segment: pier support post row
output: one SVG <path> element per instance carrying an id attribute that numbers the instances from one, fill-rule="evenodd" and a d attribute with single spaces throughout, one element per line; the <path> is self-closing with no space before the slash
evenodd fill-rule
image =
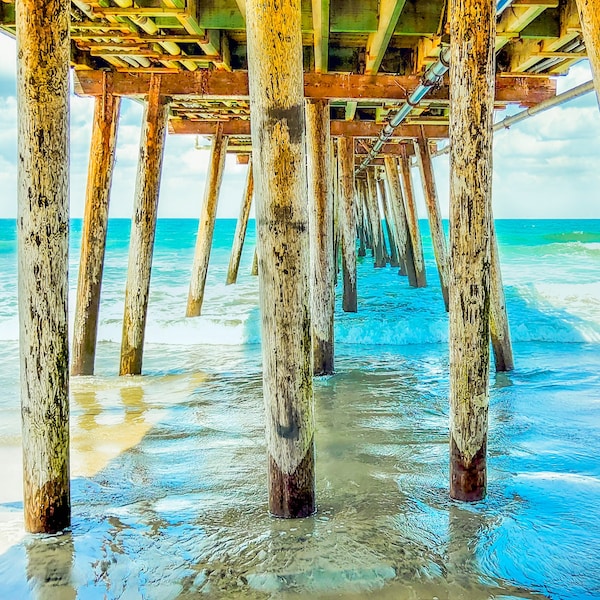
<path id="1" fill-rule="evenodd" d="M 398 171 L 398 167 L 396 159 L 390 156 L 386 156 L 384 160 L 388 184 L 390 191 L 390 205 L 393 218 L 396 224 L 396 231 L 398 249 L 401 261 L 405 266 L 405 271 L 408 277 L 409 285 L 413 287 L 420 287 L 417 276 L 411 241 L 408 230 L 407 219 L 403 196 Z"/>
<path id="2" fill-rule="evenodd" d="M 168 111 L 168 99 L 160 93 L 161 82 L 160 75 L 152 74 L 144 115 L 134 201 L 134 212 L 131 225 L 129 256 L 120 362 L 120 375 L 141 375 L 144 338 L 148 304 L 152 262 L 164 144 Z"/>
<path id="3" fill-rule="evenodd" d="M 600 0 L 576 0 L 587 55 L 590 65 L 593 77 L 597 100 L 600 109 Z"/>
<path id="4" fill-rule="evenodd" d="M 366 170 L 367 176 L 367 202 L 368 212 L 370 220 L 373 239 L 373 246 L 374 266 L 377 268 L 382 268 L 386 266 L 385 250 L 379 205 L 377 194 L 377 190 L 373 167 Z"/>
<path id="5" fill-rule="evenodd" d="M 71 375 L 94 375 L 94 369 L 100 300 L 107 234 L 110 193 L 115 154 L 120 103 L 121 98 L 108 94 L 96 97 L 89 160 L 85 208 L 81 244 L 81 249 L 73 337 Z"/>
<path id="6" fill-rule="evenodd" d="M 450 0 L 451 53 L 450 78 L 450 101 L 453 108 L 450 119 L 450 239 L 451 251 L 450 274 L 450 496 L 467 502 L 484 498 L 486 490 L 486 456 L 489 396 L 488 384 L 489 368 L 490 268 L 491 249 L 490 244 L 492 175 L 492 153 L 494 81 L 495 0 Z"/>
<path id="7" fill-rule="evenodd" d="M 254 182 L 251 156 L 249 160 L 244 194 L 241 205 L 239 217 L 236 224 L 236 228 L 234 236 L 234 242 L 231 253 L 226 282 L 226 285 L 236 283 L 242 251 L 246 233 L 253 195 Z"/>
<path id="8" fill-rule="evenodd" d="M 311 304 L 312 327 L 313 363 L 314 375 L 324 375 L 334 373 L 334 313 L 335 303 L 334 280 L 334 244 L 333 201 L 331 167 L 331 147 L 329 135 L 330 123 L 330 112 L 328 100 L 306 100 L 308 197 L 309 217 L 310 251 Z"/>
<path id="9" fill-rule="evenodd" d="M 219 122 L 212 140 L 209 169 L 205 185 L 205 192 L 199 222 L 187 305 L 186 316 L 191 317 L 199 316 L 201 312 L 212 243 L 220 188 L 224 169 L 228 137 L 223 135 L 223 124 Z"/>
<path id="10" fill-rule="evenodd" d="M 417 210 L 414 195 L 411 173 L 410 159 L 404 145 L 402 145 L 400 163 L 400 168 L 404 190 L 405 205 L 408 230 L 412 248 L 416 279 L 416 287 L 426 287 L 427 284 L 424 257 Z"/>
<path id="11" fill-rule="evenodd" d="M 449 273 L 447 246 L 442 224 L 441 214 L 429 148 L 421 125 L 421 134 L 417 141 L 416 145 L 418 164 L 421 174 L 424 196 L 429 218 L 429 222 L 433 248 L 438 270 L 443 298 L 446 311 L 449 309 L 448 288 Z"/>
<path id="12" fill-rule="evenodd" d="M 357 312 L 357 284 L 356 261 L 356 220 L 354 206 L 354 138 L 340 137 L 338 141 L 339 205 L 339 210 L 341 233 L 342 253 L 343 289 L 342 308 L 344 312 Z"/>
<path id="13" fill-rule="evenodd" d="M 383 177 L 378 177 L 377 184 L 382 205 L 386 231 L 387 235 L 390 252 L 389 257 L 390 267 L 400 267 L 400 272 L 404 274 L 405 268 L 404 264 L 401 265 L 397 243 L 397 238 L 395 221 L 392 219 L 391 212 L 387 195 L 385 181 Z"/>
<path id="14" fill-rule="evenodd" d="M 26 531 L 37 533 L 54 533 L 70 526 L 69 431 L 68 297 L 69 167 L 68 137 L 69 133 L 69 60 L 70 56 L 69 3 L 62 0 L 48 0 L 41 5 L 34 0 L 20 0 L 16 8 L 18 126 L 18 273 L 20 366 L 24 491 L 24 519 Z"/>
<path id="15" fill-rule="evenodd" d="M 255 174 L 259 272 L 259 288 L 263 357 L 263 389 L 265 406 L 269 488 L 269 511 L 275 516 L 289 518 L 310 516 L 316 511 L 315 484 L 314 406 L 312 383 L 312 355 L 309 292 L 309 245 L 305 143 L 305 108 L 303 84 L 303 60 L 300 0 L 281 2 L 277 0 L 246 0 L 248 69 L 250 94 L 251 129 Z"/>

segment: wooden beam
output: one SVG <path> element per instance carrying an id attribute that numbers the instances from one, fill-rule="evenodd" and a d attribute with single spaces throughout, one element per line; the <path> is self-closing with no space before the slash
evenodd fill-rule
<path id="1" fill-rule="evenodd" d="M 331 121 L 330 134 L 335 137 L 378 138 L 383 125 L 372 122 L 358 121 Z M 169 131 L 173 134 L 213 135 L 216 121 L 208 121 L 180 119 L 170 119 L 169 124 Z M 223 134 L 231 136 L 250 136 L 250 121 L 245 120 L 222 121 L 223 127 Z M 396 128 L 391 139 L 414 139 L 420 135 L 420 125 L 406 125 L 402 124 Z M 446 139 L 448 135 L 448 126 L 441 125 L 423 126 L 428 139 Z M 394 154 L 394 149 L 389 145 L 389 152 Z M 388 148 L 387 144 L 384 148 Z"/>
<path id="2" fill-rule="evenodd" d="M 367 42 L 366 53 L 366 57 L 365 74 L 371 75 L 377 73 L 384 55 L 388 47 L 389 42 L 394 31 L 400 15 L 405 4 L 406 0 L 380 0 L 379 9 L 378 30 L 374 33 L 370 34 Z"/>
<path id="3" fill-rule="evenodd" d="M 582 30 L 592 72 L 598 103 L 600 108 L 600 0 L 576 0 L 581 22 Z"/>
<path id="4" fill-rule="evenodd" d="M 24 522 L 26 531 L 33 533 L 56 533 L 70 526 L 71 519 L 69 457 L 70 442 L 69 423 L 68 264 L 69 209 L 69 4 L 63 0 L 47 0 L 42 4 L 34 0 L 20 0 L 16 18 L 17 53 L 18 145 L 18 279 L 20 372 L 23 461 Z"/>
<path id="5" fill-rule="evenodd" d="M 511 6 L 503 12 L 499 19 L 497 30 L 495 45 L 496 52 L 505 46 L 511 38 L 504 33 L 518 33 L 537 18 L 547 7 L 546 5 L 532 4 L 533 0 L 528 0 L 528 3 L 521 6 L 518 5 L 518 0 L 515 0 Z"/>
<path id="6" fill-rule="evenodd" d="M 494 0 L 450 0 L 451 59 L 450 64 L 451 99 L 452 106 L 450 172 L 450 379 L 450 497 L 464 501 L 476 501 L 485 497 L 487 476 L 486 461 L 489 395 L 490 249 L 494 75 L 494 48 L 496 13 Z"/>
<path id="7" fill-rule="evenodd" d="M 350 101 L 363 99 L 383 102 L 393 100 L 405 100 L 420 83 L 419 76 L 369 75 L 306 72 L 304 76 L 304 94 L 306 98 Z M 193 72 L 164 73 L 163 77 L 165 94 L 175 99 L 180 95 L 188 100 L 195 98 L 206 100 L 213 99 L 247 100 L 249 96 L 247 72 L 241 71 L 213 71 L 201 70 Z M 496 102 L 519 102 L 523 104 L 535 104 L 556 94 L 556 80 L 549 78 L 526 78 L 521 75 L 503 76 L 496 78 Z M 107 92 L 115 95 L 141 97 L 147 94 L 151 73 L 115 73 Z M 98 96 L 104 94 L 101 71 L 82 70 L 74 72 L 75 91 L 80 95 Z M 447 83 L 443 85 L 430 93 L 427 99 L 447 101 L 450 95 Z"/>
<path id="8" fill-rule="evenodd" d="M 356 261 L 356 219 L 354 207 L 354 177 L 353 140 L 349 138 L 339 138 L 338 143 L 339 202 L 339 222 L 341 233 L 342 266 L 343 272 L 343 289 L 342 308 L 344 312 L 357 312 L 357 284 Z"/>
<path id="9" fill-rule="evenodd" d="M 186 317 L 193 317 L 200 316 L 201 312 L 212 244 L 218 202 L 225 162 L 228 137 L 223 135 L 222 125 L 218 123 L 212 140 L 209 171 L 205 183 L 205 191 L 198 228 L 186 313 Z"/>
<path id="10" fill-rule="evenodd" d="M 306 101 L 307 143 L 307 157 L 309 221 L 312 336 L 314 375 L 325 375 L 332 374 L 334 370 L 334 332 L 335 284 L 333 203 L 331 165 L 331 145 L 329 131 L 330 112 L 328 102 L 322 100 Z"/>
<path id="11" fill-rule="evenodd" d="M 265 409 L 268 464 L 269 512 L 275 516 L 287 518 L 308 517 L 316 512 L 315 479 L 314 403 L 312 384 L 312 356 L 310 310 L 308 212 L 306 166 L 305 107 L 303 89 L 303 57 L 300 0 L 246 0 L 248 67 L 250 82 L 250 106 L 256 189 L 256 208 L 262 344 L 263 348 L 263 392 Z"/>
<path id="12" fill-rule="evenodd" d="M 120 98 L 108 95 L 104 97 L 96 97 L 88 171 L 84 219 L 82 232 L 76 307 L 73 334 L 71 375 L 93 375 L 96 349 L 98 319 L 108 223 L 108 216 L 110 193 L 115 154 L 120 103 Z"/>
<path id="13" fill-rule="evenodd" d="M 168 112 L 168 99 L 161 94 L 160 75 L 155 75 L 152 80 L 145 109 L 139 155 L 134 204 L 134 214 L 132 219 L 129 252 L 129 261 L 127 277 L 120 362 L 120 375 L 141 375 L 146 320 L 149 295 L 152 262 L 165 135 Z"/>
<path id="14" fill-rule="evenodd" d="M 330 0 L 312 0 L 313 33 L 314 41 L 315 71 L 321 73 L 326 73 L 328 69 L 329 39 L 329 14 Z"/>

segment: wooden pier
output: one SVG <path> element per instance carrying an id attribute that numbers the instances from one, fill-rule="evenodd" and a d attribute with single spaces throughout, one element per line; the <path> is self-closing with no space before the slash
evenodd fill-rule
<path id="1" fill-rule="evenodd" d="M 316 511 L 313 377 L 334 371 L 333 319 L 336 260 L 341 262 L 344 311 L 357 312 L 356 255 L 370 253 L 377 268 L 396 262 L 409 285 L 420 289 L 427 284 L 413 191 L 412 164 L 419 166 L 445 306 L 450 312 L 450 495 L 463 501 L 479 500 L 485 496 L 489 354 L 491 338 L 497 370 L 511 370 L 513 358 L 491 207 L 493 113 L 511 104 L 544 108 L 556 95 L 555 78 L 586 56 L 590 58 L 596 93 L 600 100 L 600 0 L 450 0 L 323 0 L 278 2 L 251 0 L 43 0 L 1 1 L 0 29 L 17 39 L 19 122 L 19 299 L 26 528 L 33 532 L 55 532 L 69 526 L 69 375 L 93 375 L 109 199 L 120 99 L 134 98 L 146 104 L 132 223 L 120 369 L 122 375 L 142 374 L 144 338 L 165 133 L 211 136 L 213 144 L 191 278 L 187 316 L 201 314 L 220 184 L 226 152 L 234 152 L 250 167 L 227 284 L 235 282 L 251 201 L 255 197 L 258 245 L 255 255 L 260 288 L 270 512 L 279 517 L 306 517 Z M 67 346 L 68 151 L 69 67 L 74 71 L 75 92 L 96 99 L 71 366 Z M 450 236 L 443 232 L 431 156 L 448 139 L 450 151 Z"/>

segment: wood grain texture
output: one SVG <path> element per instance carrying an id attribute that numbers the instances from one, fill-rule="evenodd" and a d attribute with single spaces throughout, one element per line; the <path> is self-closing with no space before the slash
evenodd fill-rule
<path id="1" fill-rule="evenodd" d="M 514 369 L 514 362 L 508 317 L 501 271 L 500 258 L 493 220 L 490 226 L 491 248 L 490 281 L 490 334 L 496 372 L 506 372 Z"/>
<path id="2" fill-rule="evenodd" d="M 24 518 L 26 531 L 37 533 L 54 533 L 69 527 L 71 518 L 69 468 L 68 278 L 69 192 L 69 18 L 70 3 L 63 0 L 51 0 L 41 3 L 30 0 L 22 0 L 17 5 L 16 19 L 17 47 L 18 147 L 18 274 L 20 369 L 24 490 Z"/>
<path id="3" fill-rule="evenodd" d="M 186 313 L 187 317 L 198 317 L 201 313 L 215 224 L 219 194 L 224 170 L 228 138 L 222 134 L 222 124 L 218 122 L 212 141 L 208 174 L 206 179 L 204 197 L 198 227 Z"/>
<path id="4" fill-rule="evenodd" d="M 120 98 L 109 95 L 95 98 L 95 104 L 88 170 L 86 197 L 81 246 L 77 293 L 77 299 L 73 335 L 71 370 L 71 375 L 93 375 L 95 358 L 99 308 L 106 244 L 111 183 L 114 163 L 120 102 Z"/>
<path id="5" fill-rule="evenodd" d="M 303 517 L 315 512 L 314 433 L 314 405 L 312 383 L 312 354 L 309 291 L 309 241 L 307 200 L 305 110 L 303 92 L 303 65 L 300 0 L 281 3 L 276 0 L 246 0 L 248 67 L 253 158 L 255 171 L 259 282 L 263 360 L 263 389 L 266 419 L 267 450 L 269 458 L 269 511 L 275 516 L 287 518 Z"/>
<path id="6" fill-rule="evenodd" d="M 395 157 L 385 157 L 385 163 L 386 177 L 390 192 L 390 205 L 394 221 L 396 224 L 396 240 L 399 250 L 400 261 L 404 264 L 405 273 L 408 277 L 410 287 L 419 287 L 413 252 L 411 239 L 408 228 L 408 224 L 404 200 L 398 172 L 398 164 Z"/>
<path id="7" fill-rule="evenodd" d="M 341 235 L 343 281 L 343 289 L 342 308 L 344 312 L 357 312 L 357 288 L 356 265 L 356 216 L 354 208 L 354 171 L 353 142 L 352 138 L 338 138 L 339 202 L 339 214 Z"/>
<path id="8" fill-rule="evenodd" d="M 380 210 L 373 167 L 367 170 L 367 193 L 366 198 L 371 230 L 373 238 L 373 248 L 374 266 L 379 269 L 386 266 L 383 236 Z"/>
<path id="9" fill-rule="evenodd" d="M 449 310 L 448 286 L 449 278 L 448 253 L 445 235 L 443 230 L 441 214 L 433 169 L 427 141 L 422 134 L 417 141 L 416 146 L 417 161 L 421 175 L 424 196 L 427 209 L 434 253 L 439 275 L 442 294 L 446 310 Z"/>
<path id="10" fill-rule="evenodd" d="M 329 134 L 330 109 L 328 101 L 319 100 L 315 101 L 309 100 L 306 104 L 308 199 L 309 213 L 311 299 L 313 362 L 313 375 L 326 375 L 334 372 L 334 310 L 335 306 L 334 273 L 334 242 L 333 201 L 331 167 L 331 149 Z"/>
<path id="11" fill-rule="evenodd" d="M 579 13 L 582 32 L 585 44 L 587 55 L 592 72 L 598 104 L 600 109 L 600 0 L 576 0 L 577 8 Z"/>
<path id="12" fill-rule="evenodd" d="M 377 180 L 377 184 L 381 201 L 387 236 L 390 251 L 389 256 L 389 262 L 391 267 L 400 267 L 400 262 L 396 238 L 397 240 L 397 235 L 395 231 L 395 222 L 392 215 L 384 178 L 379 177 Z M 402 271 L 402 266 L 400 270 Z"/>
<path id="13" fill-rule="evenodd" d="M 411 173 L 410 158 L 405 151 L 400 160 L 400 169 L 404 194 L 407 223 L 412 249 L 416 280 L 416 287 L 426 287 L 427 283 L 423 251 L 418 216 L 414 194 Z"/>
<path id="14" fill-rule="evenodd" d="M 164 144 L 168 111 L 168 100 L 161 92 L 160 75 L 154 75 L 145 107 L 140 145 L 134 204 L 134 211 L 131 228 L 120 363 L 120 375 L 140 375 L 142 368 L 143 348 L 147 313 L 155 233 Z"/>
<path id="15" fill-rule="evenodd" d="M 489 396 L 489 349 L 491 236 L 492 152 L 494 80 L 494 46 L 496 17 L 495 0 L 450 0 L 451 56 L 450 76 L 452 109 L 450 135 L 450 338 L 450 496 L 457 499 L 471 501 L 483 498 L 486 491 L 486 448 Z"/>
<path id="16" fill-rule="evenodd" d="M 234 237 L 234 242 L 231 253 L 226 282 L 227 285 L 236 283 L 243 246 L 252 202 L 254 186 L 254 181 L 251 157 L 248 163 L 248 169 L 244 191 L 240 209 L 240 214 L 237 221 Z"/>

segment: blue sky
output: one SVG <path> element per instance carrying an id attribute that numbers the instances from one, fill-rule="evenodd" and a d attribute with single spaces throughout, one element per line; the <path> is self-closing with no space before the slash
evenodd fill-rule
<path id="1" fill-rule="evenodd" d="M 596 96 L 592 93 L 561 107 L 557 107 L 495 135 L 494 150 L 494 210 L 496 218 L 600 218 L 600 113 Z M 199 217 L 208 160 L 208 150 L 195 150 L 195 136 L 167 136 L 158 217 Z M 15 42 L 0 33 L 0 189 L 5 190 L 0 199 L 0 218 L 14 218 L 16 214 L 16 153 Z M 117 151 L 110 210 L 111 217 L 130 217 L 132 209 L 142 113 L 141 104 L 123 101 L 119 125 Z M 71 217 L 82 217 L 83 211 L 93 105 L 93 99 L 72 96 L 71 108 Z M 237 217 L 247 167 L 236 164 L 234 157 L 228 155 L 219 204 L 218 217 Z M 448 215 L 448 157 L 434 159 L 437 186 L 443 215 Z M 584 61 L 571 69 L 569 76 L 558 78 L 559 92 L 591 79 L 588 63 Z M 420 182 L 417 171 L 412 169 L 420 217 L 427 216 L 420 192 Z M 509 112 L 498 113 L 500 119 L 521 109 L 511 108 Z"/>

